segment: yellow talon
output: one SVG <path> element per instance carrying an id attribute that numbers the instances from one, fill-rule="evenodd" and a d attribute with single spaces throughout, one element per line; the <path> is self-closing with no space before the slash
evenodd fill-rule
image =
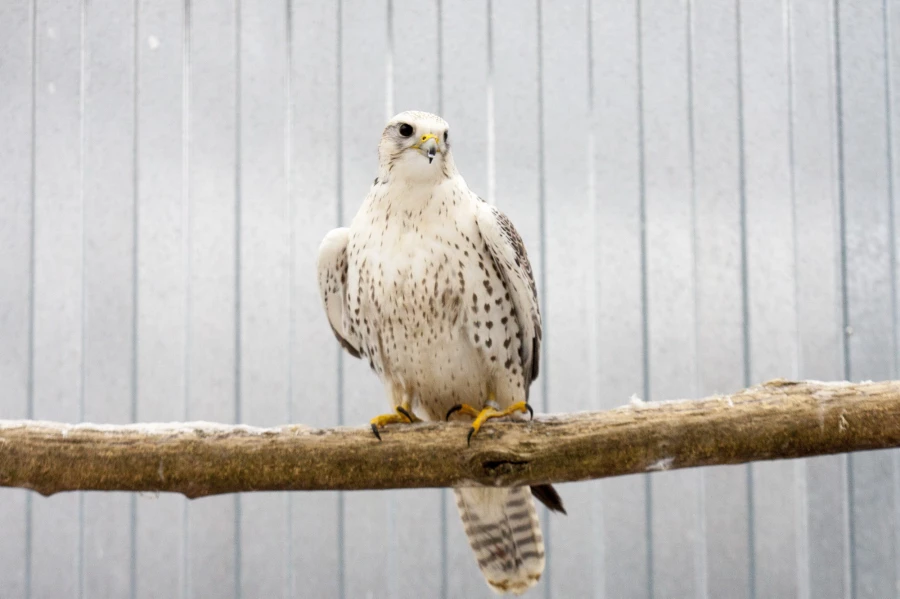
<path id="1" fill-rule="evenodd" d="M 400 405 L 395 408 L 395 413 L 384 414 L 372 418 L 370 422 L 372 431 L 380 441 L 381 437 L 378 428 L 382 428 L 389 424 L 407 424 L 422 421 L 414 415 L 408 405 Z"/>
<path id="2" fill-rule="evenodd" d="M 488 419 L 504 417 L 517 412 L 528 413 L 533 417 L 533 410 L 529 404 L 523 401 L 515 403 L 503 410 L 496 409 L 495 395 L 491 393 L 485 407 L 480 411 L 467 404 L 460 404 L 450 409 L 447 414 L 447 420 L 454 412 L 460 412 L 475 418 L 468 434 L 467 440 L 467 444 L 470 445 L 471 439 Z"/>

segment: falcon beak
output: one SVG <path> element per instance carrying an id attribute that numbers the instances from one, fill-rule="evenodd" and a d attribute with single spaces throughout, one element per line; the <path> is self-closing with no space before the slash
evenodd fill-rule
<path id="1" fill-rule="evenodd" d="M 413 147 L 421 150 L 427 157 L 431 164 L 436 154 L 440 151 L 438 139 L 434 134 L 426 134 L 421 136 L 420 141 L 416 144 Z"/>

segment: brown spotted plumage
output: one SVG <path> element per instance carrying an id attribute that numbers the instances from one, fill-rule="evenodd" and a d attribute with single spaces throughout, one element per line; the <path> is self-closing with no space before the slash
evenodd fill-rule
<path id="1" fill-rule="evenodd" d="M 353 355 L 365 358 L 384 384 L 393 407 L 412 411 L 426 420 L 440 420 L 457 404 L 466 403 L 479 409 L 492 397 L 498 411 L 527 400 L 530 384 L 538 375 L 541 334 L 541 320 L 535 283 L 522 239 L 506 216 L 470 192 L 451 158 L 447 122 L 432 114 L 408 111 L 397 116 L 386 125 L 379 148 L 379 173 L 351 226 L 331 231 L 320 246 L 318 263 L 319 287 L 329 322 L 342 346 Z M 544 566 L 544 546 L 529 488 L 472 489 L 455 490 L 461 517 L 478 562 L 492 590 L 520 594 L 538 582 Z M 535 487 L 533 494 L 557 511 L 565 511 L 552 486 Z M 378 422 L 403 422 L 403 417 L 387 415 Z"/>

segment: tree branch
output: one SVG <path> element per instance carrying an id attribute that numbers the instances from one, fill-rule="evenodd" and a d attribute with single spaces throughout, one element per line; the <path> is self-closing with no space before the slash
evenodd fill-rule
<path id="1" fill-rule="evenodd" d="M 266 429 L 204 423 L 109 425 L 74 425 L 34 421 L 0 421 L 0 486 L 30 488 L 44 495 L 73 490 L 177 492 L 191 498 L 226 493 L 269 490 L 344 490 L 490 485 L 501 486 L 574 481 L 628 474 L 709 465 L 801 457 L 900 446 L 900 381 L 857 384 L 773 381 L 735 394 L 692 401 L 644 402 L 638 400 L 615 410 L 539 417 L 528 423 L 490 421 L 466 447 L 467 422 L 388 426 L 380 443 L 367 428 L 314 429 L 298 425 Z"/>

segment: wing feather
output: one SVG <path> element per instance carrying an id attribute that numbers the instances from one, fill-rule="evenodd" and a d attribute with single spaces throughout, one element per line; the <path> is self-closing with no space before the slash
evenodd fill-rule
<path id="1" fill-rule="evenodd" d="M 526 383 L 530 383 L 537 378 L 539 371 L 540 347 L 542 332 L 541 317 L 538 302 L 537 290 L 524 243 L 508 217 L 497 209 L 483 202 L 477 202 L 476 215 L 479 230 L 491 254 L 495 264 L 505 280 L 515 307 L 516 315 L 522 335 L 522 349 L 521 356 L 523 373 L 526 373 Z"/>
<path id="2" fill-rule="evenodd" d="M 332 331 L 343 348 L 354 357 L 359 358 L 361 354 L 360 349 L 361 344 L 347 316 L 348 311 L 346 286 L 347 280 L 347 247 L 349 236 L 349 228 L 339 228 L 331 231 L 326 235 L 319 247 L 317 263 L 318 282 L 320 294 Z"/>

